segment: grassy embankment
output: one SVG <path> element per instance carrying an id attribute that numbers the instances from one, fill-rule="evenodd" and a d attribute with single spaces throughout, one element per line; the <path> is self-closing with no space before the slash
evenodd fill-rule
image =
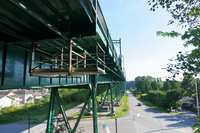
<path id="1" fill-rule="evenodd" d="M 15 122 L 20 122 L 27 123 L 28 121 L 29 120 L 24 120 L 30 116 L 31 118 L 36 120 L 32 120 L 31 124 L 36 124 L 44 121 L 47 120 L 49 107 L 49 97 L 48 95 L 45 99 L 32 103 L 28 103 L 21 107 L 12 106 L 10 107 L 6 107 L 0 110 L 0 124 L 7 124 Z M 59 92 L 63 107 L 66 110 L 71 108 L 85 101 L 85 96 L 87 92 L 85 90 L 71 89 L 73 90 L 65 89 L 59 89 Z M 56 99 L 55 104 L 55 116 L 59 114 L 60 113 L 61 113 Z"/>

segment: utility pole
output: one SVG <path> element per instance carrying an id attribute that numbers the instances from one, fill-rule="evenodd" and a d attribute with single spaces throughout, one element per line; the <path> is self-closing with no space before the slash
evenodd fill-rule
<path id="1" fill-rule="evenodd" d="M 198 97 L 198 93 L 197 89 L 198 91 L 197 86 L 197 78 L 195 78 L 195 82 L 196 94 L 196 100 L 197 112 L 197 117 L 199 117 L 199 108 Z"/>

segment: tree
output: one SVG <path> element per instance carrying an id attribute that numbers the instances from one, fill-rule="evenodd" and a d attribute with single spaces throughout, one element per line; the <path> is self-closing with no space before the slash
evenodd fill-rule
<path id="1" fill-rule="evenodd" d="M 151 82 L 151 86 L 153 90 L 157 90 L 158 88 L 158 86 L 156 80 L 155 80 Z"/>
<path id="2" fill-rule="evenodd" d="M 169 81 L 171 88 L 169 89 L 180 89 L 181 83 L 180 82 L 173 79 L 174 80 L 169 80 Z"/>
<path id="3" fill-rule="evenodd" d="M 130 81 L 126 82 L 126 89 L 131 89 L 129 88 L 135 89 L 136 87 L 135 86 L 135 82 L 133 81 Z"/>
<path id="4" fill-rule="evenodd" d="M 170 20 L 169 19 L 169 24 L 175 23 L 174 19 L 175 20 L 179 22 L 177 23 L 183 27 L 186 27 L 187 29 L 184 34 L 178 33 L 177 31 L 165 32 L 159 31 L 158 30 L 157 35 L 168 36 L 172 37 L 181 36 L 181 39 L 185 41 L 184 45 L 185 47 L 191 45 L 195 47 L 192 51 L 188 53 L 184 53 L 180 52 L 177 55 L 175 59 L 171 60 L 172 61 L 176 61 L 176 63 L 169 63 L 167 67 L 166 66 L 167 71 L 172 73 L 174 77 L 182 72 L 194 75 L 197 75 L 200 71 L 200 19 L 200 4 L 199 0 L 149 0 L 148 2 L 151 7 L 150 11 L 151 10 L 154 11 L 159 7 L 165 8 L 167 12 L 169 12 L 174 20 Z M 198 129 L 194 132 L 200 132 L 199 125 L 200 127 L 200 120 L 194 125 L 193 129 Z"/>
<path id="5" fill-rule="evenodd" d="M 183 72 L 185 73 L 196 74 L 200 72 L 200 43 L 200 4 L 199 0 L 149 0 L 148 2 L 151 7 L 150 10 L 154 12 L 157 8 L 161 7 L 171 14 L 173 20 L 169 20 L 168 24 L 172 24 L 176 21 L 178 21 L 178 25 L 182 26 L 187 28 L 187 30 L 182 34 L 176 31 L 166 32 L 159 31 L 158 30 L 157 35 L 174 37 L 181 36 L 182 40 L 185 40 L 185 44 L 183 44 L 185 47 L 191 45 L 195 47 L 190 53 L 185 53 L 179 52 L 176 57 L 176 58 L 170 61 L 174 61 L 177 63 L 169 63 L 167 67 L 166 66 L 167 71 L 171 72 L 172 73 L 174 77 L 180 73 Z"/>
<path id="6" fill-rule="evenodd" d="M 181 84 L 181 88 L 182 88 L 186 91 L 190 91 L 188 90 L 192 91 L 191 90 L 195 91 L 195 77 L 194 79 L 193 75 L 184 74 L 184 77 Z M 191 89 L 188 89 L 189 88 Z"/>
<path id="7" fill-rule="evenodd" d="M 171 86 L 169 82 L 169 79 L 168 79 L 164 82 L 163 89 L 161 90 L 166 91 L 170 90 Z"/>
<path id="8" fill-rule="evenodd" d="M 142 88 L 142 81 L 141 76 L 139 76 L 135 78 L 135 85 L 138 91 L 140 92 Z"/>
<path id="9" fill-rule="evenodd" d="M 171 89 L 173 90 L 168 90 L 165 97 L 166 99 L 165 103 L 166 101 L 166 108 L 168 108 L 172 107 L 176 109 L 178 108 L 177 101 L 181 99 L 182 98 L 184 94 L 182 89 L 177 89 L 179 90 L 175 89 Z"/>
<path id="10" fill-rule="evenodd" d="M 139 76 L 135 78 L 135 85 L 138 91 L 141 91 L 142 93 L 146 93 L 150 90 L 152 89 L 151 84 L 151 82 L 153 78 L 150 76 L 146 76 L 148 77 L 142 76 L 143 77 Z"/>

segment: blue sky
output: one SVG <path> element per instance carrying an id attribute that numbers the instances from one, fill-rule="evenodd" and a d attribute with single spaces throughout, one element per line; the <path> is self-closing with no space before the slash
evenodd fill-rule
<path id="1" fill-rule="evenodd" d="M 179 38 L 172 38 L 166 37 L 156 36 L 156 31 L 170 31 L 175 30 L 181 32 L 185 32 L 182 28 L 176 24 L 171 25 L 167 26 L 168 22 L 171 18 L 170 14 L 165 11 L 165 9 L 159 9 L 154 12 L 150 11 L 150 6 L 148 6 L 148 0 L 109 0 L 107 1 L 99 0 L 100 5 L 102 10 L 108 27 L 113 40 L 121 38 L 122 42 L 122 53 L 124 57 L 126 74 L 127 81 L 134 80 L 138 76 L 145 76 L 160 77 L 164 80 L 166 76 L 170 76 L 172 75 L 165 70 L 161 69 L 166 67 L 169 62 L 169 58 L 175 57 L 179 51 L 187 51 L 192 48 L 184 48 L 183 45 L 184 41 Z"/>

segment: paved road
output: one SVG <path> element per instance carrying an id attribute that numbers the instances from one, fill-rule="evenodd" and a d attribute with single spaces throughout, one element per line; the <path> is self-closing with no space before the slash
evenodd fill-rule
<path id="1" fill-rule="evenodd" d="M 143 105 L 144 106 L 137 106 L 138 100 L 130 93 L 128 93 L 129 97 L 129 101 L 130 111 L 125 117 L 119 118 L 117 120 L 117 133 L 191 133 L 193 132 L 191 128 L 191 126 L 195 124 L 196 120 L 194 120 L 195 114 L 190 112 L 188 112 L 185 114 L 176 114 L 160 113 L 147 106 Z M 20 125 L 22 124 L 18 125 L 8 124 L 10 125 L 0 125 L 0 133 L 28 133 L 27 129 L 28 125 L 26 124 Z M 104 130 L 103 128 L 103 123 L 105 123 L 108 130 L 112 133 L 116 133 L 115 119 L 109 119 L 107 120 L 98 120 L 98 129 L 99 133 L 108 133 L 105 128 Z M 91 121 L 83 121 L 81 120 L 78 128 L 85 130 L 81 132 L 88 133 L 93 133 L 93 122 Z M 44 133 L 46 128 L 46 122 L 43 123 L 38 125 L 32 125 L 31 132 L 32 133 Z M 81 105 L 79 106 L 67 111 L 67 115 L 69 115 L 74 112 L 81 108 Z M 70 123 L 72 127 L 73 126 L 75 122 L 71 121 Z"/>
<path id="2" fill-rule="evenodd" d="M 147 106 L 143 105 L 144 106 L 137 106 L 138 100 L 130 93 L 128 93 L 129 97 L 129 101 L 130 111 L 128 115 L 122 118 L 118 118 L 117 121 L 117 129 L 118 129 L 117 133 L 191 133 L 193 132 L 191 128 L 191 126 L 195 124 L 196 120 L 194 119 L 195 115 L 195 114 L 191 113 L 187 114 L 176 114 L 160 113 Z M 110 119 L 108 120 L 99 120 L 98 123 L 99 127 L 98 129 L 99 133 L 107 133 L 103 127 L 104 122 L 111 132 L 111 133 L 115 133 L 116 132 L 115 127 L 115 119 Z M 92 122 L 90 121 L 81 121 L 79 127 L 84 127 L 85 132 L 88 133 L 93 133 Z"/>

